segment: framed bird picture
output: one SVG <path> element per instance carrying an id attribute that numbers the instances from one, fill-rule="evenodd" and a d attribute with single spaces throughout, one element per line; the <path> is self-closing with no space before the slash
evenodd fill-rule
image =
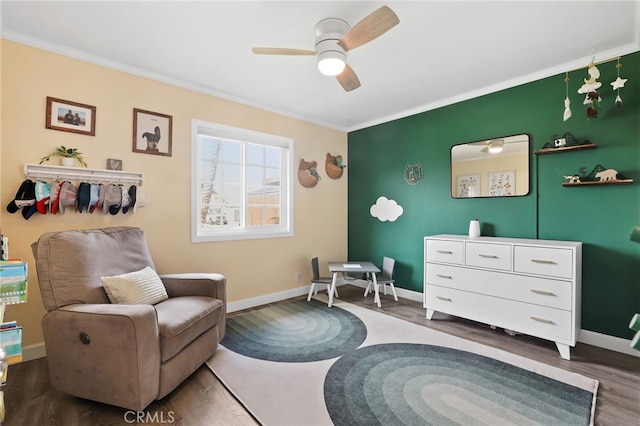
<path id="1" fill-rule="evenodd" d="M 172 116 L 155 112 L 134 108 L 133 111 L 133 152 L 158 155 L 171 157 L 172 153 Z"/>

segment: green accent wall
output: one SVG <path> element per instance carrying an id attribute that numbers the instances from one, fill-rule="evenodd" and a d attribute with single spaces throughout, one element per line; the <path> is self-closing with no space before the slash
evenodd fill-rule
<path id="1" fill-rule="evenodd" d="M 573 116 L 565 123 L 562 118 L 565 94 L 565 73 L 473 99 L 349 133 L 348 138 L 348 252 L 350 260 L 371 260 L 381 265 L 383 255 L 396 258 L 396 287 L 423 292 L 423 236 L 442 233 L 467 235 L 469 220 L 476 218 L 482 223 L 482 234 L 490 236 L 578 241 L 583 242 L 582 329 L 629 339 L 633 336 L 627 326 L 633 314 L 640 311 L 640 244 L 630 241 L 629 235 L 633 226 L 640 225 L 640 51 L 621 58 L 620 77 L 629 79 L 620 92 L 624 107 L 618 111 L 614 105 L 615 93 L 610 84 L 617 76 L 616 61 L 599 65 L 602 102 L 599 118 L 587 120 L 583 96 L 576 92 L 588 76 L 586 68 L 570 72 L 569 94 Z M 499 198 L 453 199 L 450 195 L 450 149 L 452 145 L 527 132 L 531 140 L 531 190 L 528 196 Z M 629 185 L 563 187 L 564 175 L 577 174 L 582 166 L 590 170 L 599 164 L 614 169 L 635 181 Z M 568 131 L 581 141 L 586 139 L 598 145 L 596 149 L 541 155 L 532 152 Z M 403 214 L 394 222 L 381 222 L 370 215 L 369 210 L 380 195 L 395 200 L 403 209 Z M 423 164 L 424 178 L 418 185 L 408 185 L 404 179 L 405 164 Z"/>

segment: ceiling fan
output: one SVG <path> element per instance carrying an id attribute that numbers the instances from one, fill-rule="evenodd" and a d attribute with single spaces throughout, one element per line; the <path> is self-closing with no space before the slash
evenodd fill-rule
<path id="1" fill-rule="evenodd" d="M 505 142 L 504 139 L 493 139 L 489 140 L 470 143 L 467 145 L 478 146 L 485 146 L 480 152 L 494 154 L 502 152 Z M 506 142 L 507 144 L 511 142 Z"/>
<path id="2" fill-rule="evenodd" d="M 347 52 L 369 42 L 385 33 L 399 23 L 399 18 L 388 6 L 382 6 L 364 18 L 351 28 L 346 21 L 336 18 L 328 18 L 320 21 L 315 25 L 316 41 L 314 50 L 310 50 L 290 48 L 254 47 L 252 50 L 254 54 L 279 55 L 316 55 L 318 62 L 318 67 L 323 74 L 335 76 L 344 90 L 348 92 L 360 87 L 360 82 L 354 71 L 347 63 Z"/>

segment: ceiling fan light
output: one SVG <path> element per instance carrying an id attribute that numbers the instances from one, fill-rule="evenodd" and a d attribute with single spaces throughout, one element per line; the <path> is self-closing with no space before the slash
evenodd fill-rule
<path id="1" fill-rule="evenodd" d="M 495 140 L 490 142 L 488 149 L 489 153 L 495 154 L 498 153 L 502 152 L 503 148 L 503 141 L 501 140 Z"/>
<path id="2" fill-rule="evenodd" d="M 334 76 L 340 74 L 344 70 L 346 63 L 346 55 L 341 52 L 335 51 L 326 51 L 318 54 L 318 67 L 321 73 L 330 76 Z"/>

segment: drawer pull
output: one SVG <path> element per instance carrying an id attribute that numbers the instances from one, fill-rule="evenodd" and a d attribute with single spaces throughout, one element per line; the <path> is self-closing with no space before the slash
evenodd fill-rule
<path id="1" fill-rule="evenodd" d="M 435 250 L 439 253 L 444 254 L 453 254 L 453 252 L 452 251 L 444 250 Z"/>
<path id="2" fill-rule="evenodd" d="M 538 259 L 531 259 L 531 262 L 542 264 L 556 264 L 556 262 L 550 260 Z"/>
<path id="3" fill-rule="evenodd" d="M 452 277 L 447 275 L 437 274 L 436 275 L 436 276 L 441 278 L 448 279 L 452 279 Z"/>
<path id="4" fill-rule="evenodd" d="M 480 257 L 494 259 L 498 259 L 498 256 L 494 255 L 482 254 L 477 255 Z"/>
<path id="5" fill-rule="evenodd" d="M 437 296 L 435 297 L 441 300 L 451 302 L 452 300 L 452 299 L 445 297 L 439 296 Z"/>
<path id="6" fill-rule="evenodd" d="M 555 296 L 555 294 L 553 292 L 541 290 L 533 289 L 530 290 L 530 291 L 537 294 L 548 296 Z"/>
<path id="7" fill-rule="evenodd" d="M 530 318 L 535 321 L 547 324 L 556 324 L 551 320 L 545 319 L 537 317 L 531 316 Z"/>

